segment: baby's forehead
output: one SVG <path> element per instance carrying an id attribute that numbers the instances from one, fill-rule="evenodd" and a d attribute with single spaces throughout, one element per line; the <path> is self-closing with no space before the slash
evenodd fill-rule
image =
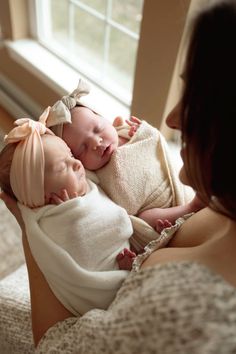
<path id="1" fill-rule="evenodd" d="M 75 119 L 83 118 L 88 120 L 92 120 L 103 119 L 103 117 L 88 107 L 84 106 L 76 106 L 71 110 L 71 114 L 72 120 Z"/>
<path id="2" fill-rule="evenodd" d="M 45 134 L 43 135 L 42 136 L 42 141 L 44 148 L 55 149 L 55 146 L 57 150 L 58 148 L 58 147 L 62 148 L 66 150 L 69 150 L 69 148 L 64 140 L 57 136 L 55 135 Z"/>

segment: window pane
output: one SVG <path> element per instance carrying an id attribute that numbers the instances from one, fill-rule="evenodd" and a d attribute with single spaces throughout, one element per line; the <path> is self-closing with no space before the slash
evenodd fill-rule
<path id="1" fill-rule="evenodd" d="M 74 16 L 74 21 L 75 25 L 74 30 L 74 42 L 75 44 L 74 49 L 79 61 L 83 60 L 88 64 L 95 66 L 96 70 L 101 70 L 103 59 L 104 35 L 105 27 L 104 23 L 100 20 L 78 8 L 75 8 Z"/>
<path id="2" fill-rule="evenodd" d="M 112 19 L 128 28 L 129 29 L 138 34 L 139 34 L 141 20 L 142 16 L 143 0 L 127 0 L 123 1 L 119 0 L 113 0 L 112 3 Z"/>
<path id="3" fill-rule="evenodd" d="M 108 0 L 81 0 L 81 2 L 90 7 L 91 7 L 101 13 L 104 14 L 106 13 L 107 3 Z"/>
<path id="4" fill-rule="evenodd" d="M 38 0 L 38 4 L 42 6 L 39 12 L 38 26 L 45 27 L 41 32 L 40 41 L 64 60 L 66 61 L 83 75 L 92 80 L 109 92 L 121 100 L 126 104 L 130 104 L 132 93 L 134 72 L 140 27 L 144 0 L 46 0 L 40 1 Z"/>
<path id="5" fill-rule="evenodd" d="M 52 0 L 50 1 L 51 19 L 51 24 L 52 28 L 51 31 L 53 38 L 59 42 L 61 44 L 65 46 L 68 46 L 68 42 L 69 36 L 68 30 L 69 26 L 68 27 L 69 21 L 69 7 L 68 0 Z"/>
<path id="6" fill-rule="evenodd" d="M 133 77 L 134 71 L 136 58 L 137 44 L 138 44 L 136 40 L 121 32 L 113 28 L 110 35 L 110 46 L 108 63 L 108 67 L 107 76 L 113 80 L 119 85 L 130 92 L 132 91 Z"/>

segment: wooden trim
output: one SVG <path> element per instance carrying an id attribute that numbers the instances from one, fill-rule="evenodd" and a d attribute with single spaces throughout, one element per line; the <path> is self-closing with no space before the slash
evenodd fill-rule
<path id="1" fill-rule="evenodd" d="M 17 39 L 29 37 L 29 16 L 28 9 L 27 0 L 5 0 L 0 2 L 0 19 L 2 35 L 4 39 L 18 40 Z"/>
<path id="2" fill-rule="evenodd" d="M 190 1 L 191 0 L 164 0 L 151 0 L 144 3 L 143 15 L 137 60 L 133 94 L 133 98 L 131 112 L 135 115 L 148 121 L 153 125 L 160 128 L 171 83 L 183 31 Z"/>

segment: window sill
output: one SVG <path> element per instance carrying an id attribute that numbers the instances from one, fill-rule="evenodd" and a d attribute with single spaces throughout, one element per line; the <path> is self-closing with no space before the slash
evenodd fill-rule
<path id="1" fill-rule="evenodd" d="M 5 45 L 8 50 L 10 57 L 32 73 L 57 93 L 61 96 L 73 91 L 77 86 L 80 77 L 83 78 L 79 73 L 67 65 L 35 41 L 28 39 L 22 39 L 13 42 L 11 41 L 5 41 Z M 96 108 L 97 111 L 106 117 L 113 119 L 115 116 L 120 115 L 126 118 L 129 116 L 130 112 L 128 108 L 106 93 L 103 90 L 91 83 L 91 91 L 89 95 L 84 98 L 84 102 L 86 102 L 90 105 Z"/>

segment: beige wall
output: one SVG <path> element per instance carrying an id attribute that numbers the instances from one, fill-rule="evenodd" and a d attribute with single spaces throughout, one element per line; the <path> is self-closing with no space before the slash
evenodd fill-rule
<path id="1" fill-rule="evenodd" d="M 29 32 L 28 21 L 29 15 L 28 11 L 27 0 L 1 0 L 0 5 L 0 21 L 4 38 L 7 39 L 11 39 L 16 40 L 20 38 L 29 37 Z"/>
<path id="2" fill-rule="evenodd" d="M 0 50 L 0 72 L 32 98 L 38 105 L 44 107 L 52 104 L 60 97 L 57 93 L 47 86 L 44 82 L 39 80 L 38 77 L 16 62 L 9 55 L 7 50 L 3 47 Z M 21 38 L 25 38 L 29 37 L 29 25 L 28 18 L 29 16 L 27 4 L 27 0 L 0 0 L 0 22 L 2 30 L 2 34 L 4 39 L 16 40 Z"/>
<path id="3" fill-rule="evenodd" d="M 164 0 L 146 0 L 144 6 L 144 11 L 146 15 L 143 20 L 136 69 L 136 73 L 134 85 L 134 91 L 132 107 L 132 114 L 140 116 L 154 125 L 160 128 L 165 110 L 168 94 L 170 91 L 170 87 L 180 44 L 190 0 Z M 171 109 L 171 104 L 174 99 L 168 101 Z M 173 89 L 170 94 L 173 96 Z"/>
<path id="4" fill-rule="evenodd" d="M 40 106 L 45 107 L 49 105 L 52 105 L 55 101 L 59 99 L 59 95 L 49 87 L 42 81 L 39 80 L 37 76 L 34 75 L 12 59 L 5 48 L 0 49 L 0 72 L 5 76 L 11 81 L 13 82 L 29 96 Z"/>

